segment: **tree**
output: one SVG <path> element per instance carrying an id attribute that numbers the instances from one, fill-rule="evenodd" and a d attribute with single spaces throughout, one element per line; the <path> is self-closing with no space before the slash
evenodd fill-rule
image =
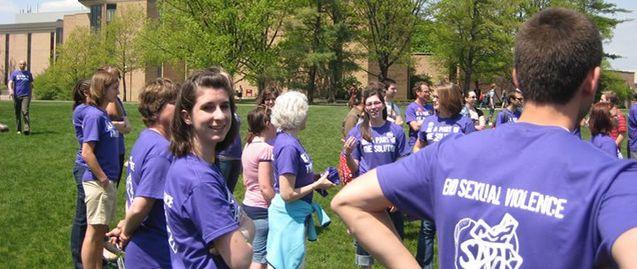
<path id="1" fill-rule="evenodd" d="M 63 44 L 56 49 L 57 58 L 52 61 L 49 66 L 35 81 L 35 87 L 39 90 L 34 92 L 42 99 L 70 99 L 73 86 L 78 80 L 85 79 L 90 79 L 95 70 L 106 63 L 108 63 L 109 57 L 106 51 L 103 39 L 92 33 L 90 29 L 85 27 L 80 27 L 71 32 Z"/>
<path id="2" fill-rule="evenodd" d="M 435 55 L 445 66 L 460 68 L 462 76 L 462 91 L 468 91 L 473 80 L 490 80 L 497 76 L 501 76 L 509 72 L 512 66 L 512 52 L 514 35 L 519 23 L 515 15 L 515 11 L 519 6 L 519 2 L 513 1 L 478 0 L 442 0 L 433 6 L 434 21 L 430 24 L 432 36 L 431 48 Z"/>
<path id="3" fill-rule="evenodd" d="M 147 27 L 144 35 L 145 47 L 160 52 L 154 60 L 171 61 L 186 61 L 189 67 L 202 68 L 217 65 L 224 67 L 231 75 L 239 74 L 256 84 L 261 91 L 270 79 L 277 76 L 279 72 L 277 68 L 279 51 L 277 41 L 281 34 L 281 27 L 288 14 L 288 1 L 284 0 L 271 1 L 263 0 L 247 0 L 243 1 L 231 0 L 166 0 L 158 3 L 160 19 Z"/>
<path id="4" fill-rule="evenodd" d="M 352 39 L 352 25 L 351 14 L 346 10 L 346 6 L 343 1 L 335 0 L 298 0 L 292 15 L 285 23 L 285 35 L 280 45 L 282 62 L 281 69 L 286 71 L 284 75 L 287 79 L 286 85 L 293 88 L 300 87 L 306 89 L 308 94 L 308 101 L 312 103 L 317 89 L 322 88 L 326 90 L 326 96 L 329 102 L 333 102 L 337 91 L 343 87 L 343 73 L 356 69 L 352 55 L 344 50 L 344 45 Z"/>
<path id="5" fill-rule="evenodd" d="M 121 71 L 123 86 L 123 100 L 127 101 L 128 93 L 126 81 L 126 74 L 138 69 L 145 67 L 145 63 L 141 57 L 143 54 L 139 52 L 142 48 L 138 44 L 138 36 L 140 31 L 144 24 L 145 18 L 145 13 L 141 6 L 125 6 L 117 12 L 110 22 L 103 28 L 99 34 L 104 39 L 105 47 L 109 56 L 109 63 Z"/>
<path id="6" fill-rule="evenodd" d="M 369 52 L 369 58 L 376 61 L 381 73 L 377 75 L 380 81 L 388 78 L 388 70 L 395 63 L 405 59 L 409 54 L 410 50 L 411 38 L 420 19 L 426 0 L 397 0 L 393 1 L 377 0 L 362 0 L 353 2 L 353 9 L 359 18 L 364 22 L 361 28 L 359 43 Z"/>

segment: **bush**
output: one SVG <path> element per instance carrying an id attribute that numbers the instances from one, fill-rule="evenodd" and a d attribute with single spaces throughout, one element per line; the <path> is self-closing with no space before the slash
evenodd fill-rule
<path id="1" fill-rule="evenodd" d="M 71 93 L 74 82 L 63 79 L 56 71 L 55 68 L 49 67 L 42 73 L 34 78 L 34 90 L 33 92 L 36 98 L 36 99 L 47 100 L 71 100 Z"/>

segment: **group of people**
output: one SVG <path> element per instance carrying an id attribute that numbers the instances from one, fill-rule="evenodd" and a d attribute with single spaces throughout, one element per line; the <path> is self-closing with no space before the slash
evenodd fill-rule
<path id="1" fill-rule="evenodd" d="M 339 167 L 340 181 L 347 185 L 331 200 L 331 207 L 345 223 L 356 244 L 356 265 L 367 269 L 376 259 L 389 268 L 433 268 L 434 237 L 437 232 L 440 268 L 534 268 L 548 265 L 558 268 L 588 268 L 617 265 L 628 269 L 637 265 L 637 209 L 629 206 L 637 201 L 637 162 L 621 160 L 603 153 L 616 122 L 611 99 L 592 105 L 599 81 L 602 47 L 598 30 L 586 16 L 566 9 L 545 9 L 521 26 L 516 43 L 514 82 L 519 91 L 507 93 L 507 105 L 498 116 L 494 129 L 488 129 L 484 115 L 476 106 L 477 96 L 474 91 L 463 94 L 457 85 L 446 83 L 434 86 L 423 82 L 415 84 L 416 100 L 407 106 L 404 119 L 394 100 L 396 81 L 373 82 L 355 96 L 343 125 L 343 142 Z M 74 171 L 78 192 L 77 209 L 72 236 L 73 256 L 77 268 L 101 268 L 104 237 L 125 250 L 127 268 L 303 268 L 306 254 L 305 241 L 317 239 L 313 213 L 322 226 L 329 224 L 329 218 L 314 200 L 314 192 L 322 193 L 336 184 L 330 172 L 315 173 L 311 156 L 298 138 L 307 124 L 308 98 L 297 90 L 280 93 L 267 89 L 260 93 L 256 107 L 247 114 L 248 136 L 242 148 L 232 82 L 227 72 L 215 67 L 195 72 L 180 86 L 162 77 L 146 85 L 140 94 L 139 109 L 145 126 L 126 159 L 121 138 L 131 126 L 118 99 L 119 75 L 115 69 L 106 67 L 97 70 L 90 80 L 80 81 L 75 88 L 73 122 L 79 145 Z M 114 219 L 117 181 L 126 167 L 126 215 L 110 232 L 108 226 Z M 417 255 L 413 256 L 402 243 L 405 217 L 421 220 Z M 635 157 L 637 109 L 634 104 L 629 115 L 629 153 Z M 588 111 L 593 143 L 581 141 L 574 134 Z M 241 172 L 246 195 L 240 204 L 232 194 Z M 603 99 L 614 98 L 605 92 Z"/>

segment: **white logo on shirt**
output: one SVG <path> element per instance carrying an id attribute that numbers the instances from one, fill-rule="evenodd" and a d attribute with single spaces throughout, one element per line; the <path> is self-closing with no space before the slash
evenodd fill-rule
<path id="1" fill-rule="evenodd" d="M 301 158 L 305 164 L 306 169 L 306 173 L 309 174 L 313 172 L 313 163 L 311 159 L 308 154 L 304 152 L 300 156 Z"/>
<path id="2" fill-rule="evenodd" d="M 523 258 L 519 254 L 519 243 L 517 233 L 516 233 L 519 222 L 506 212 L 500 223 L 491 227 L 482 219 L 475 221 L 469 218 L 465 218 L 461 220 L 456 224 L 454 232 L 455 256 L 454 260 L 455 268 L 480 269 L 495 268 L 516 269 L 520 268 L 523 262 Z"/>
<path id="3" fill-rule="evenodd" d="M 115 128 L 111 122 L 106 122 L 106 133 L 107 131 L 110 135 L 110 137 L 119 137 L 119 133 L 116 128 Z"/>

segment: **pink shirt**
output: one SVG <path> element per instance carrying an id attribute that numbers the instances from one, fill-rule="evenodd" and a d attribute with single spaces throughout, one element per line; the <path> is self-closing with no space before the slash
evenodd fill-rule
<path id="1" fill-rule="evenodd" d="M 272 162 L 273 158 L 272 150 L 273 148 L 271 144 L 259 141 L 254 141 L 246 145 L 243 151 L 242 157 L 243 175 L 243 181 L 245 189 L 245 194 L 243 204 L 254 207 L 268 208 L 268 204 L 262 195 L 258 180 L 258 166 L 260 162 Z"/>

